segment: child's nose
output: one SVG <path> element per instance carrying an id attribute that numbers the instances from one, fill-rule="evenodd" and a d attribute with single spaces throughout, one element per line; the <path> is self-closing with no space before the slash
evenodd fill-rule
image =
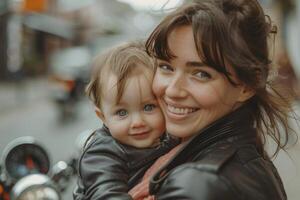
<path id="1" fill-rule="evenodd" d="M 139 128 L 145 126 L 145 123 L 141 115 L 139 114 L 134 114 L 132 117 L 131 129 L 132 128 Z"/>

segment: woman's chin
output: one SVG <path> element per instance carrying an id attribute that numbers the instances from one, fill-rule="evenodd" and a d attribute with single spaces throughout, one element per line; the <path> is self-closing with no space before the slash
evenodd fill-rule
<path id="1" fill-rule="evenodd" d="M 176 124 L 168 124 L 168 122 L 166 128 L 167 132 L 176 137 L 184 139 L 182 138 L 188 138 L 192 136 L 193 134 L 193 130 L 192 132 L 191 128 L 184 126 Z"/>

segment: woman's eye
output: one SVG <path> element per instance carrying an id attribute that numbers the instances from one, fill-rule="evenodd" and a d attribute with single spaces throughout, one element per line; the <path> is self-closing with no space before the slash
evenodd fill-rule
<path id="1" fill-rule="evenodd" d="M 116 114 L 121 117 L 124 117 L 128 115 L 128 114 L 127 110 L 123 109 L 121 109 L 117 111 Z"/>
<path id="2" fill-rule="evenodd" d="M 154 108 L 155 110 L 156 105 L 152 104 L 146 104 L 144 107 L 144 111 L 149 112 L 153 110 Z"/>
<path id="3" fill-rule="evenodd" d="M 173 71 L 173 68 L 169 65 L 161 63 L 161 65 L 160 63 L 158 67 L 162 70 L 165 71 Z"/>
<path id="4" fill-rule="evenodd" d="M 209 73 L 202 71 L 198 71 L 200 72 L 195 73 L 195 77 L 196 75 L 198 79 L 199 78 L 203 80 L 207 80 L 211 78 L 212 77 Z"/>

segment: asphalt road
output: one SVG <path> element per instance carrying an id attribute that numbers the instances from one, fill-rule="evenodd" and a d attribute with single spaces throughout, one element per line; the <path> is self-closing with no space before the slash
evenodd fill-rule
<path id="1" fill-rule="evenodd" d="M 94 129 L 102 125 L 94 113 L 92 106 L 86 98 L 78 106 L 78 117 L 72 121 L 62 122 L 58 117 L 57 109 L 49 97 L 47 87 L 44 89 L 39 89 L 33 90 L 40 93 L 37 97 L 37 93 L 31 97 L 28 93 L 24 96 L 18 95 L 14 97 L 8 93 L 3 94 L 0 87 L 0 95 L 11 96 L 10 102 L 6 103 L 6 107 L 0 110 L 0 132 L 1 136 L 0 143 L 0 153 L 1 155 L 6 145 L 14 139 L 18 137 L 27 136 L 32 136 L 43 145 L 49 154 L 52 165 L 60 160 L 67 161 L 73 156 L 77 156 L 76 139 L 83 131 L 90 129 Z M 63 195 L 63 199 L 68 200 L 72 199 L 71 194 L 74 184 L 72 181 L 67 191 Z"/>

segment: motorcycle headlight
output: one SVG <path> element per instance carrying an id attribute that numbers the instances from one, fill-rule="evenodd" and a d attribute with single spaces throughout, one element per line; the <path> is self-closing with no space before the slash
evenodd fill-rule
<path id="1" fill-rule="evenodd" d="M 13 200 L 59 200 L 61 199 L 59 191 L 56 188 L 53 184 L 51 180 L 48 176 L 41 174 L 33 174 L 24 177 L 17 182 L 12 189 L 11 194 Z"/>
<path id="2" fill-rule="evenodd" d="M 24 137 L 16 138 L 7 145 L 4 150 L 1 159 L 1 165 L 3 162 L 3 172 L 9 181 L 13 183 L 17 182 L 20 178 L 24 177 L 30 174 L 48 174 L 50 167 L 50 160 L 47 151 L 42 147 L 44 146 L 38 143 L 34 138 L 29 136 Z"/>

